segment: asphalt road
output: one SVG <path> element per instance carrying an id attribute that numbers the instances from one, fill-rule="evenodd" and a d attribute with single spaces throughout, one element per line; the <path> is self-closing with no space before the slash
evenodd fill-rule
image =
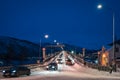
<path id="1" fill-rule="evenodd" d="M 79 66 L 76 62 L 74 66 L 69 66 L 61 64 L 59 66 L 62 68 L 57 71 L 49 71 L 42 69 L 38 68 L 31 70 L 31 75 L 29 76 L 24 75 L 24 76 L 9 78 L 5 78 L 1 76 L 1 79 L 0 80 L 120 80 L 120 78 L 119 74 L 114 75 L 116 74 L 115 73 L 111 74 L 110 74 L 107 72 L 100 72 L 96 70 L 88 69 L 90 68 L 85 68 L 84 66 L 80 65 Z"/>
<path id="2" fill-rule="evenodd" d="M 58 68 L 59 67 L 57 71 L 48 71 L 44 69 L 46 68 L 36 68 L 31 70 L 31 74 L 30 76 L 26 76 L 26 75 L 18 77 L 6 78 L 2 77 L 2 72 L 0 72 L 0 80 L 120 80 L 120 72 L 115 73 L 114 71 L 112 74 L 109 74 L 109 72 L 100 71 L 93 69 L 91 69 L 82 65 L 83 64 L 79 64 L 75 63 L 73 66 L 69 66 L 64 64 L 58 64 Z"/>

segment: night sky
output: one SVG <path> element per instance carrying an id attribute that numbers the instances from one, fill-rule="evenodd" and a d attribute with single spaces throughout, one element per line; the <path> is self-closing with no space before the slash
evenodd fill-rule
<path id="1" fill-rule="evenodd" d="M 96 49 L 100 48 L 104 45 L 108 44 L 112 42 L 112 16 L 114 11 L 115 17 L 115 33 L 117 37 L 117 39 L 120 39 L 120 0 L 0 0 L 0 36 L 9 36 L 14 37 L 20 39 L 28 40 L 32 42 L 39 43 L 39 42 L 41 38 L 42 42 L 46 41 L 52 43 L 54 39 L 61 43 L 67 43 L 87 48 L 92 49 Z M 100 10 L 97 9 L 97 6 L 99 3 L 103 5 L 103 8 Z M 50 35 L 49 36 L 47 40 L 42 37 L 46 34 Z"/>

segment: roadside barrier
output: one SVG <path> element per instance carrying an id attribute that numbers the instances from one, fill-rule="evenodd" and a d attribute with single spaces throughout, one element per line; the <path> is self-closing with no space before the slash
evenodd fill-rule
<path id="1" fill-rule="evenodd" d="M 89 67 L 89 68 L 98 69 L 99 71 L 107 71 L 107 72 L 111 70 L 110 66 L 102 66 L 98 64 L 92 63 L 83 60 L 83 58 L 80 58 L 79 56 L 75 56 L 76 55 L 70 54 L 72 57 L 75 58 L 78 62 L 77 62 L 78 64 L 83 64 L 84 66 Z M 120 72 L 120 68 L 119 67 L 117 67 L 117 72 Z M 115 69 L 113 69 L 114 72 L 116 72 L 116 70 Z M 80 63 L 79 62 L 80 62 Z"/>
<path id="2" fill-rule="evenodd" d="M 47 62 L 58 54 L 58 51 L 56 54 L 45 59 L 42 63 L 38 64 L 39 63 L 33 64 L 20 65 L 18 66 L 25 66 L 29 68 L 29 69 L 40 68 L 41 67 L 42 68 L 46 66 L 47 65 L 42 65 L 46 62 Z M 1 68 L 0 66 L 0 71 L 2 71 L 2 70 L 11 68 L 13 66 L 2 66 Z"/>

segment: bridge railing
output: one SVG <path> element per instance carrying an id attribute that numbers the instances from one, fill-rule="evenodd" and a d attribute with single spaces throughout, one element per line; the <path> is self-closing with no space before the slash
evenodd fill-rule
<path id="1" fill-rule="evenodd" d="M 100 71 L 110 71 L 112 69 L 108 66 L 102 66 L 98 64 L 88 62 L 83 60 L 83 58 L 81 58 L 78 56 L 71 54 L 70 54 L 73 58 L 78 59 L 76 60 L 80 62 L 80 64 L 82 64 L 87 67 L 95 69 L 98 69 Z M 116 71 L 114 68 L 113 71 Z M 117 72 L 119 71 L 118 69 Z"/>
<path id="2" fill-rule="evenodd" d="M 41 66 L 41 68 L 45 66 L 44 64 L 43 66 L 44 63 L 48 61 L 59 53 L 60 52 L 56 52 L 55 55 L 53 55 L 45 59 L 42 63 L 38 64 L 39 63 L 33 64 L 19 65 L 21 66 L 25 66 L 29 68 L 30 69 L 38 68 L 39 67 L 40 68 Z M 8 69 L 13 66 L 1 66 L 0 69 L 0 71 L 7 69 Z"/>
<path id="3" fill-rule="evenodd" d="M 43 61 L 43 63 L 50 60 L 52 58 L 59 54 L 59 52 L 56 52 L 55 55 L 53 55 L 47 58 Z"/>
<path id="4" fill-rule="evenodd" d="M 110 71 L 110 67 L 108 66 L 103 66 L 96 64 L 88 62 L 84 62 L 87 64 L 83 65 L 94 69 L 98 69 L 100 71 Z"/>

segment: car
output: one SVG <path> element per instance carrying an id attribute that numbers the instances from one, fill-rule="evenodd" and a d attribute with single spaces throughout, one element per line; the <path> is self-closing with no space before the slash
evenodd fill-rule
<path id="1" fill-rule="evenodd" d="M 6 77 L 11 77 L 16 76 L 17 77 L 21 75 L 28 75 L 28 77 L 31 73 L 29 68 L 22 66 L 14 66 L 8 69 L 4 70 L 3 71 L 3 76 Z"/>
<path id="2" fill-rule="evenodd" d="M 59 58 L 62 58 L 63 54 L 60 54 Z"/>
<path id="3" fill-rule="evenodd" d="M 97 59 L 92 58 L 94 59 L 90 58 L 84 58 L 84 62 L 85 61 L 89 63 L 92 63 L 97 64 L 98 63 L 97 60 Z"/>
<path id="4" fill-rule="evenodd" d="M 63 64 L 63 59 L 59 58 L 56 60 L 56 63 L 61 64 Z"/>
<path id="5" fill-rule="evenodd" d="M 67 60 L 66 61 L 66 65 L 74 65 L 74 63 L 71 63 L 73 62 L 69 59 Z"/>
<path id="6" fill-rule="evenodd" d="M 58 68 L 58 67 L 57 63 L 51 63 L 45 68 L 48 70 L 57 70 Z"/>

